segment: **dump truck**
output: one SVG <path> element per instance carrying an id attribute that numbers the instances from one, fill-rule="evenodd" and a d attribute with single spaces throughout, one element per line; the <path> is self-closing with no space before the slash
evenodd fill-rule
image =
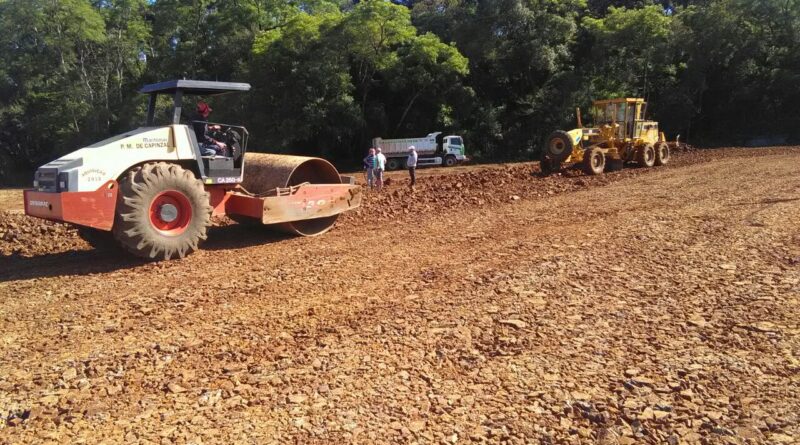
<path id="1" fill-rule="evenodd" d="M 591 109 L 594 125 L 587 127 L 582 126 L 580 109 L 576 110 L 578 128 L 567 131 L 556 131 L 550 134 L 546 140 L 541 154 L 540 165 L 543 174 L 549 174 L 559 170 L 563 164 L 569 164 L 573 167 L 582 169 L 586 174 L 595 175 L 608 171 L 621 169 L 625 164 L 635 163 L 643 167 L 661 166 L 668 163 L 670 156 L 670 149 L 663 132 L 659 131 L 658 122 L 645 119 L 647 103 L 641 98 L 620 98 L 594 101 Z"/>
<path id="2" fill-rule="evenodd" d="M 40 167 L 35 171 L 33 189 L 24 190 L 25 213 L 30 216 L 79 225 L 79 233 L 91 244 L 113 240 L 134 255 L 153 260 L 166 260 L 191 254 L 206 237 L 212 216 L 227 215 L 236 220 L 260 223 L 270 228 L 302 236 L 318 235 L 330 230 L 340 213 L 360 206 L 361 190 L 352 177 L 342 177 L 330 162 L 317 158 L 247 152 L 249 133 L 244 126 L 220 123 L 208 123 L 220 133 L 214 138 L 225 142 L 230 149 L 219 155 L 204 156 L 192 125 L 181 124 L 183 96 L 210 96 L 251 90 L 247 83 L 174 80 L 144 86 L 139 92 L 149 95 L 146 125 L 80 149 Z M 158 95 L 172 96 L 171 124 L 162 126 L 153 125 Z"/>
<path id="3" fill-rule="evenodd" d="M 465 154 L 465 148 L 462 137 L 455 135 L 443 136 L 441 132 L 435 132 L 420 138 L 388 139 L 376 138 L 372 140 L 373 147 L 382 149 L 382 153 L 387 157 L 386 170 L 393 170 L 406 168 L 406 162 L 409 146 L 415 146 L 418 156 L 417 167 L 443 165 L 449 167 L 468 160 Z"/>

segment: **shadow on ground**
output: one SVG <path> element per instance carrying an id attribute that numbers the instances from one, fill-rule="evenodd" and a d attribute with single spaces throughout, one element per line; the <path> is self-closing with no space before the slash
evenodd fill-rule
<path id="1" fill-rule="evenodd" d="M 244 248 L 253 246 L 270 244 L 295 238 L 297 236 L 271 230 L 260 224 L 255 223 L 253 224 L 231 224 L 223 226 L 218 226 L 210 228 L 208 235 L 208 239 L 201 245 L 201 249 L 213 251 Z"/>
<path id="2" fill-rule="evenodd" d="M 113 245 L 102 249 L 79 250 L 31 256 L 14 255 L 0 256 L 0 282 L 59 276 L 82 276 L 99 273 L 103 273 L 150 264 L 150 261 L 136 258 Z M 208 239 L 201 245 L 200 249 L 214 251 L 244 248 L 259 245 L 265 245 L 290 239 L 295 236 L 269 230 L 257 225 L 252 226 L 235 224 L 213 227 L 208 231 Z M 186 267 L 191 267 L 191 263 L 186 262 Z"/>

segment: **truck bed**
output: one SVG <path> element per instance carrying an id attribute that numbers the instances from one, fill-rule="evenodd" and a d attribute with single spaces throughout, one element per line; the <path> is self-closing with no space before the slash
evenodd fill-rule
<path id="1" fill-rule="evenodd" d="M 408 147 L 414 145 L 419 156 L 433 155 L 436 151 L 437 146 L 435 138 L 424 138 L 388 139 L 384 139 L 376 138 L 373 142 L 374 145 L 381 148 L 384 155 L 388 157 L 406 156 L 408 153 Z"/>

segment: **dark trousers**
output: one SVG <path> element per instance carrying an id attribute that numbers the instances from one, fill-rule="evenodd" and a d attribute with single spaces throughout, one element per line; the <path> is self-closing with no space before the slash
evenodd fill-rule
<path id="1" fill-rule="evenodd" d="M 416 172 L 415 174 L 416 167 L 408 167 L 409 174 L 410 178 L 410 186 L 414 186 L 416 182 Z"/>

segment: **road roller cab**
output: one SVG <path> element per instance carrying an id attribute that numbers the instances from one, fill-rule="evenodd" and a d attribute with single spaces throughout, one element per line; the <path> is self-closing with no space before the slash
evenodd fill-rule
<path id="1" fill-rule="evenodd" d="M 240 183 L 242 179 L 244 154 L 247 149 L 249 133 L 244 126 L 208 121 L 199 122 L 193 118 L 186 119 L 187 112 L 184 103 L 193 103 L 185 98 L 187 96 L 198 96 L 203 97 L 216 96 L 236 92 L 248 92 L 251 87 L 246 83 L 189 80 L 172 80 L 144 86 L 139 92 L 149 95 L 147 114 L 147 127 L 153 127 L 156 113 L 157 99 L 159 95 L 170 95 L 173 103 L 170 128 L 177 133 L 186 133 L 190 149 L 197 164 L 192 167 L 205 184 Z M 214 133 L 214 138 L 226 143 L 230 148 L 225 155 L 204 156 L 193 127 L 199 124 L 220 127 Z M 183 139 L 173 139 L 177 143 Z M 183 121 L 189 125 L 182 125 Z"/>
<path id="2" fill-rule="evenodd" d="M 340 213 L 359 206 L 362 190 L 349 178 L 341 177 L 329 162 L 318 158 L 247 153 L 248 131 L 242 126 L 221 123 L 218 137 L 235 148 L 222 156 L 203 156 L 191 120 L 182 118 L 184 96 L 209 96 L 251 90 L 247 83 L 174 80 L 145 86 L 139 92 L 150 95 L 145 126 L 82 148 L 40 167 L 34 175 L 34 189 L 24 191 L 26 215 L 76 224 L 82 236 L 93 245 L 105 247 L 112 238 L 125 249 L 138 256 L 153 259 L 179 258 L 197 249 L 200 241 L 205 239 L 212 216 L 227 215 L 239 221 L 255 221 L 272 228 L 304 236 L 321 234 L 330 229 Z M 158 95 L 171 95 L 173 104 L 170 124 L 161 126 L 154 125 Z"/>

